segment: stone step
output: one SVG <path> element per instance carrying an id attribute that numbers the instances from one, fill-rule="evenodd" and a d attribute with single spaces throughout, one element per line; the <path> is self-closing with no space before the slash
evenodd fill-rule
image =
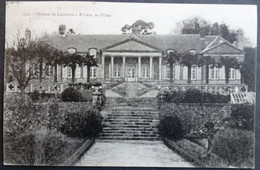
<path id="1" fill-rule="evenodd" d="M 140 137 L 142 136 L 138 137 L 134 137 L 118 136 L 100 136 L 99 139 L 106 140 L 146 140 L 153 141 L 157 141 L 161 140 L 160 137 Z"/>
<path id="2" fill-rule="evenodd" d="M 157 128 L 157 125 L 141 125 L 143 126 L 137 125 L 133 125 L 119 124 L 121 125 L 116 124 L 112 124 L 104 123 L 103 126 L 104 128 L 108 127 L 121 129 L 119 128 Z"/>
<path id="3" fill-rule="evenodd" d="M 127 120 L 132 119 L 144 119 L 148 120 L 150 119 L 155 120 L 159 120 L 159 116 L 153 115 L 107 115 L 105 119 L 103 120 L 110 119 L 129 119 Z"/>
<path id="4" fill-rule="evenodd" d="M 131 118 L 127 119 L 123 118 L 119 118 L 109 117 L 111 118 L 107 118 L 107 119 L 103 121 L 106 122 L 146 122 L 144 123 L 151 122 L 149 123 L 159 122 L 159 120 L 151 118 L 152 117 L 141 119 Z"/>
<path id="5" fill-rule="evenodd" d="M 113 107 L 109 109 L 112 111 L 157 111 L 158 113 L 157 109 L 149 107 Z"/>
<path id="6" fill-rule="evenodd" d="M 118 137 L 159 137 L 159 135 L 155 134 L 146 134 L 132 133 L 133 134 L 127 133 L 129 134 L 123 133 L 103 133 L 99 136 L 104 137 L 111 137 L 109 136 Z"/>
<path id="7" fill-rule="evenodd" d="M 132 126 L 130 125 L 145 126 L 150 126 L 153 125 L 151 126 L 158 124 L 158 123 L 153 122 L 155 123 L 145 122 L 104 122 L 103 125 L 115 125 L 119 126 L 123 125 L 127 125 L 130 126 L 128 125 Z"/>
<path id="8" fill-rule="evenodd" d="M 103 131 L 102 133 L 104 136 L 104 134 L 108 136 L 109 135 L 125 135 L 129 136 L 136 135 L 155 135 L 159 134 L 155 131 Z"/>

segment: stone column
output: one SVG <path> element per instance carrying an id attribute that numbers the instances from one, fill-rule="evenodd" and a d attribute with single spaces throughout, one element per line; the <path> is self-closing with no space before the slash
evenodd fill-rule
<path id="1" fill-rule="evenodd" d="M 150 56 L 150 79 L 152 79 L 152 64 L 153 58 L 154 57 Z"/>
<path id="2" fill-rule="evenodd" d="M 159 81 L 163 80 L 162 79 L 162 58 L 163 57 L 159 56 Z"/>
<path id="3" fill-rule="evenodd" d="M 125 77 L 126 73 L 125 75 L 125 66 L 126 56 L 123 56 L 122 70 L 122 77 Z"/>
<path id="4" fill-rule="evenodd" d="M 102 62 L 101 67 L 102 65 L 101 72 L 101 77 L 104 81 L 105 79 L 105 71 L 104 73 L 105 69 L 105 56 L 102 55 Z"/>
<path id="5" fill-rule="evenodd" d="M 111 78 L 115 77 L 114 76 L 114 56 L 111 56 Z"/>
<path id="6" fill-rule="evenodd" d="M 138 57 L 138 73 L 140 79 L 141 77 L 141 57 Z"/>

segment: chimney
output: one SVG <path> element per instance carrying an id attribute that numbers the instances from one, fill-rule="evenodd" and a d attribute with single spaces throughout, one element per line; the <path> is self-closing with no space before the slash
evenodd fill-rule
<path id="1" fill-rule="evenodd" d="M 66 35 L 66 26 L 62 24 L 59 26 L 59 35 L 65 37 Z"/>

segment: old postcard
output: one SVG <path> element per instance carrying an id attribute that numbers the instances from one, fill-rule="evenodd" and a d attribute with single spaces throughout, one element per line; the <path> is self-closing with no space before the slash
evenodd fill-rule
<path id="1" fill-rule="evenodd" d="M 257 5 L 202 4 L 91 2 L 50 1 L 46 2 L 6 1 L 5 57 L 3 131 L 4 165 L 58 166 L 125 167 L 172 167 L 255 168 L 255 133 L 254 128 L 256 95 L 255 91 L 257 28 Z"/>

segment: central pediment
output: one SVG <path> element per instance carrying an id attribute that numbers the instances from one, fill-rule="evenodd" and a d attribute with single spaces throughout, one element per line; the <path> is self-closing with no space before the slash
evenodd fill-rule
<path id="1" fill-rule="evenodd" d="M 162 51 L 156 47 L 154 47 L 148 44 L 143 42 L 144 41 L 133 39 L 129 39 L 122 41 L 113 45 L 109 47 L 105 48 L 105 51 L 116 52 L 155 52 Z"/>

